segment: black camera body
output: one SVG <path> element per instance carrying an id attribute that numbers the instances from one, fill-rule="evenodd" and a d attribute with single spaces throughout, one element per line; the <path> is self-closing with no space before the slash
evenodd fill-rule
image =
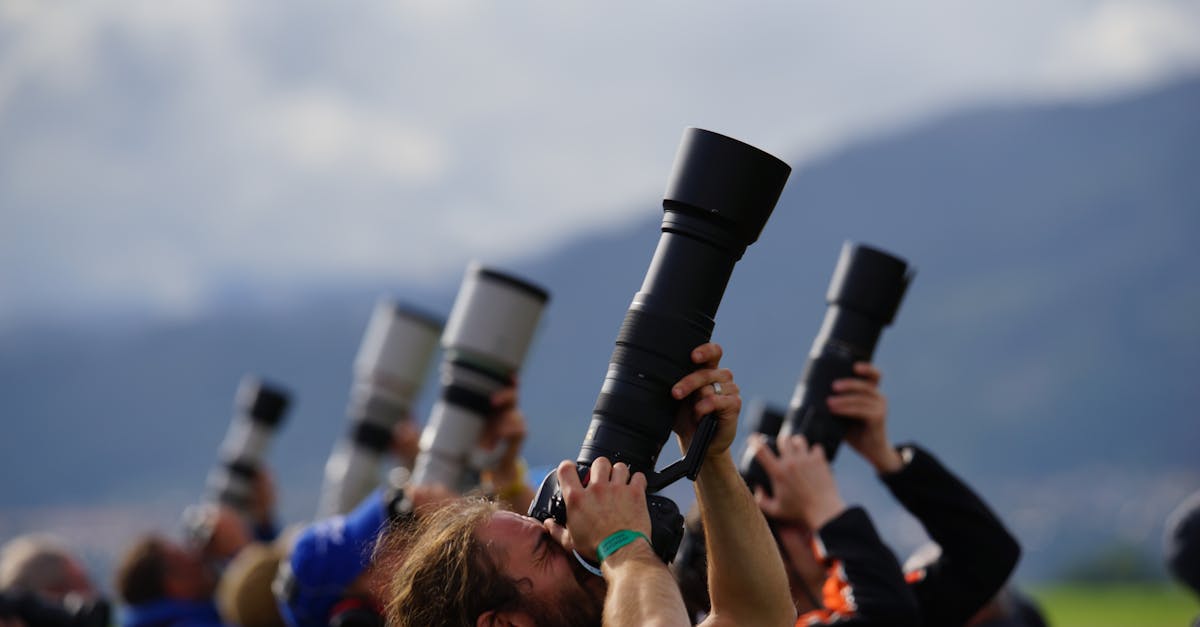
<path id="1" fill-rule="evenodd" d="M 665 562 L 669 562 L 674 558 L 683 537 L 681 530 L 685 521 L 677 505 L 667 497 L 657 494 L 647 494 L 647 502 L 651 525 L 650 541 L 655 552 Z M 539 520 L 554 519 L 561 525 L 566 526 L 566 508 L 556 475 L 552 473 L 544 481 L 538 492 L 537 497 L 531 505 L 529 515 Z M 581 480 L 586 481 L 589 470 L 581 467 L 580 472 Z"/>
<path id="2" fill-rule="evenodd" d="M 747 413 L 749 422 L 752 426 L 752 432 L 766 436 L 768 446 L 774 446 L 775 439 L 781 428 L 785 417 L 784 411 L 774 406 L 757 402 Z M 756 460 L 753 449 L 747 446 L 739 463 L 739 472 L 745 482 L 752 492 L 759 486 L 763 486 L 767 493 L 771 495 L 771 484 L 766 472 Z"/>
<path id="3" fill-rule="evenodd" d="M 871 361 L 884 327 L 891 324 L 915 273 L 905 260 L 873 247 L 846 241 L 843 245 L 826 297 L 828 305 L 826 314 L 788 408 L 781 431 L 785 435 L 802 434 L 811 445 L 821 444 L 829 460 L 833 460 L 849 425 L 846 419 L 831 414 L 827 403 L 835 380 L 854 377 L 853 364 L 860 361 Z"/>
<path id="4" fill-rule="evenodd" d="M 717 425 L 713 416 L 703 418 L 684 458 L 656 472 L 656 465 L 682 402 L 670 395 L 670 386 L 695 369 L 690 352 L 710 340 L 718 307 L 736 262 L 757 238 L 780 196 L 791 167 L 773 156 L 745 143 L 703 129 L 687 128 L 683 136 L 663 201 L 662 233 L 642 285 L 628 308 L 577 462 L 582 477 L 599 456 L 645 474 L 656 552 L 669 563 L 682 537 L 683 519 L 674 503 L 653 493 L 685 476 L 695 479 Z M 530 516 L 543 520 L 552 517 L 565 524 L 567 514 L 553 473 L 543 483 L 530 508 Z"/>

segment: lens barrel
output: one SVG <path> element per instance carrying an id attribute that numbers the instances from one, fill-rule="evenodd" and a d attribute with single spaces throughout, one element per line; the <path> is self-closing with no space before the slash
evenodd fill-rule
<path id="1" fill-rule="evenodd" d="M 662 234 L 640 290 L 634 297 L 619 332 L 609 366 L 578 461 L 584 467 L 600 456 L 629 464 L 632 470 L 651 473 L 669 435 L 679 403 L 669 393 L 670 386 L 696 368 L 689 357 L 693 349 L 711 339 L 716 312 L 736 262 L 758 237 L 781 193 L 791 168 L 772 155 L 734 139 L 702 129 L 688 128 L 684 133 L 663 201 Z"/>
<path id="2" fill-rule="evenodd" d="M 822 326 L 813 344 L 806 364 L 790 403 L 782 430 L 785 435 L 802 434 L 812 444 L 821 444 L 830 460 L 834 458 L 847 427 L 845 420 L 831 414 L 826 403 L 836 379 L 854 377 L 853 364 L 859 361 L 871 361 L 883 329 L 893 321 L 906 291 L 915 273 L 905 260 L 873 247 L 845 241 L 826 296 L 828 306 Z"/>
<path id="3" fill-rule="evenodd" d="M 349 430 L 337 444 L 326 464 L 318 517 L 322 518 L 349 512 L 379 484 L 381 467 L 392 440 L 394 426 L 404 420 L 411 420 L 411 407 L 429 371 L 443 326 L 441 319 L 412 306 L 384 299 L 376 304 L 354 362 L 354 378 L 348 410 Z"/>
<path id="4" fill-rule="evenodd" d="M 283 420 L 291 398 L 286 390 L 252 375 L 246 375 L 240 383 L 235 399 L 235 413 L 218 452 L 219 464 L 210 472 L 207 483 L 210 499 L 230 505 L 237 509 L 244 511 L 252 494 L 254 477 L 257 473 L 270 440 Z"/>
<path id="5" fill-rule="evenodd" d="M 474 263 L 468 267 L 441 339 L 444 355 L 440 370 L 441 392 L 421 437 L 419 455 L 414 465 L 412 481 L 415 485 L 439 484 L 462 491 L 472 488 L 477 481 L 474 471 L 481 470 L 471 458 L 490 413 L 492 394 L 509 385 L 524 361 L 549 295 L 545 289 L 511 274 Z"/>

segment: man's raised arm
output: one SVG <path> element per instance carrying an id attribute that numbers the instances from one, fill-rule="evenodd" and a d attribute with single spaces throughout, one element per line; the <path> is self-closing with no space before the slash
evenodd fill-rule
<path id="1" fill-rule="evenodd" d="M 680 380 L 672 389 L 676 399 L 692 398 L 694 402 L 686 404 L 675 426 L 685 452 L 700 419 L 709 414 L 717 415 L 718 427 L 696 483 L 696 492 L 706 533 L 709 587 L 712 604 L 711 612 L 703 625 L 792 625 L 796 619 L 782 560 L 766 521 L 738 472 L 729 450 L 736 433 L 736 423 L 742 402 L 730 370 L 717 368 L 723 352 L 718 344 L 710 343 L 694 349 L 692 358 L 701 368 Z"/>

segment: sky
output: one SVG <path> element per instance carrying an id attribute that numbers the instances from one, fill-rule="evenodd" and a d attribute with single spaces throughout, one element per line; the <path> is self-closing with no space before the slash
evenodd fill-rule
<path id="1" fill-rule="evenodd" d="M 466 261 L 477 258 L 494 263 L 562 246 L 581 233 L 623 225 L 656 212 L 682 128 L 699 125 L 769 150 L 797 167 L 860 138 L 967 106 L 1106 97 L 1200 70 L 1200 3 L 1169 0 L 1012 0 L 996 3 L 915 0 L 908 2 L 617 3 L 345 2 L 198 0 L 127 0 L 86 2 L 0 1 L 0 328 L 40 319 L 126 312 L 178 317 L 199 316 L 234 290 L 270 298 L 343 282 L 456 282 Z"/>

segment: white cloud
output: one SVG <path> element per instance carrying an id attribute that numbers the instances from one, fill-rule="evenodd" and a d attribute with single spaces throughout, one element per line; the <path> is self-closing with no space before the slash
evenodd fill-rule
<path id="1" fill-rule="evenodd" d="M 273 151 L 308 173 L 337 175 L 346 170 L 367 169 L 379 177 L 402 182 L 432 183 L 444 173 L 447 157 L 447 149 L 439 137 L 415 127 L 407 127 L 386 116 L 354 104 L 330 92 L 283 93 L 261 116 L 266 128 L 263 139 Z"/>
<path id="2" fill-rule="evenodd" d="M 1097 4 L 1083 17 L 1066 29 L 1055 52 L 1046 65 L 1047 77 L 1069 92 L 1084 89 L 1110 89 L 1114 83 L 1140 83 L 1161 78 L 1185 69 L 1194 69 L 1200 56 L 1200 5 L 1190 2 L 1125 2 L 1110 1 Z"/>
<path id="3" fill-rule="evenodd" d="M 226 281 L 294 288 L 311 279 L 455 277 L 468 258 L 498 259 L 545 248 L 578 233 L 654 212 L 683 126 L 712 127 L 772 151 L 795 164 L 854 136 L 973 100 L 1070 95 L 1127 89 L 1197 65 L 1200 58 L 1200 8 L 1172 0 L 1045 3 L 1035 0 L 983 5 L 933 0 L 898 5 L 776 2 L 750 7 L 677 2 L 588 5 L 483 4 L 466 2 L 358 3 L 116 0 L 80 5 L 14 0 L 0 4 L 0 280 L 1 320 L 63 306 L 98 305 L 200 311 Z"/>

